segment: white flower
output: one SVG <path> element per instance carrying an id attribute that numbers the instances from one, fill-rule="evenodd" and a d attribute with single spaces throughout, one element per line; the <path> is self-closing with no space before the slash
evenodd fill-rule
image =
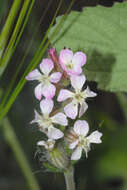
<path id="1" fill-rule="evenodd" d="M 35 91 L 35 97 L 40 100 L 41 100 L 42 96 L 42 94 L 45 98 L 49 99 L 52 99 L 54 97 L 56 89 L 55 85 L 51 84 L 54 83 L 58 83 L 60 81 L 62 74 L 59 72 L 55 72 L 50 75 L 49 75 L 52 70 L 53 70 L 54 66 L 54 65 L 52 61 L 53 60 L 46 58 L 48 59 L 43 59 L 42 63 L 40 65 L 40 69 L 43 74 L 42 74 L 36 69 L 29 73 L 26 77 L 27 80 L 38 80 L 39 82 L 40 83 L 36 86 Z"/>
<path id="2" fill-rule="evenodd" d="M 49 100 L 45 99 L 40 102 L 40 107 L 42 114 L 43 115 L 38 114 L 35 110 L 35 119 L 30 123 L 36 123 L 34 122 L 38 123 L 40 130 L 41 131 L 45 133 L 50 139 L 58 139 L 63 137 L 64 135 L 64 133 L 60 130 L 54 127 L 54 124 L 59 124 L 63 126 L 66 126 L 68 123 L 66 116 L 66 115 L 60 112 L 56 114 L 51 117 L 49 115 L 51 112 L 53 108 L 54 104 L 52 100 Z"/>
<path id="3" fill-rule="evenodd" d="M 82 154 L 82 150 L 85 150 L 86 154 L 86 158 L 87 156 L 87 154 L 90 149 L 90 145 L 91 143 L 95 143 L 98 144 L 102 142 L 100 138 L 101 138 L 102 134 L 103 133 L 98 132 L 97 130 L 91 133 L 91 135 L 87 136 L 85 135 L 87 135 L 89 130 L 89 126 L 87 122 L 84 120 L 77 120 L 74 125 L 73 134 L 72 134 L 74 138 L 73 140 L 74 141 L 70 143 L 69 146 L 70 149 L 74 149 L 73 154 L 72 152 L 71 160 L 76 160 L 80 159 Z"/>
<path id="4" fill-rule="evenodd" d="M 67 116 L 72 119 L 75 119 L 78 113 L 78 105 L 80 105 L 79 116 L 80 117 L 82 116 L 87 109 L 88 107 L 87 103 L 85 101 L 86 98 L 91 97 L 95 97 L 96 95 L 97 94 L 91 91 L 90 90 L 88 86 L 83 92 L 82 89 L 82 88 L 86 80 L 85 76 L 84 75 L 80 75 L 80 76 L 70 76 L 71 84 L 75 90 L 75 92 L 72 92 L 66 89 L 61 89 L 57 99 L 57 101 L 61 102 L 69 98 L 72 99 L 71 103 L 67 104 L 64 108 L 64 110 Z"/>
<path id="5" fill-rule="evenodd" d="M 41 141 L 37 142 L 37 145 L 40 146 L 44 146 L 46 148 L 44 149 L 51 150 L 53 149 L 55 144 L 55 140 L 51 139 L 46 140 L 48 141 Z"/>

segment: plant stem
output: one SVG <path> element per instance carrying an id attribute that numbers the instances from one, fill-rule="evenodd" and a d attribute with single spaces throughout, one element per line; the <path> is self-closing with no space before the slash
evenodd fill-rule
<path id="1" fill-rule="evenodd" d="M 71 167 L 67 169 L 64 173 L 65 180 L 66 184 L 66 190 L 75 190 L 75 186 L 74 177 L 74 169 L 71 165 Z"/>
<path id="2" fill-rule="evenodd" d="M 6 118 L 4 118 L 2 123 L 3 125 L 4 135 L 6 140 L 10 146 L 19 165 L 25 178 L 29 189 L 32 190 L 40 190 L 38 183 L 31 169 L 28 161 L 26 157 L 18 140 L 18 138 L 17 138 L 12 126 L 11 125 L 8 119 Z"/>

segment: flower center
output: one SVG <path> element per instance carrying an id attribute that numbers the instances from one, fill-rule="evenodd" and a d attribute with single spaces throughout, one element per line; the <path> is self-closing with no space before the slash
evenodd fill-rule
<path id="1" fill-rule="evenodd" d="M 50 82 L 50 80 L 49 76 L 43 75 L 41 79 L 38 81 L 45 83 L 46 84 Z"/>
<path id="2" fill-rule="evenodd" d="M 88 146 L 88 141 L 84 136 L 80 135 L 79 137 L 79 141 L 78 145 L 82 147 L 83 148 Z"/>
<path id="3" fill-rule="evenodd" d="M 44 116 L 46 117 L 43 117 L 43 122 L 46 127 L 47 128 L 51 126 L 52 122 L 52 120 L 48 117 Z"/>
<path id="4" fill-rule="evenodd" d="M 67 62 L 66 65 L 67 69 L 71 69 L 69 70 L 73 69 L 73 66 L 72 62 Z"/>
<path id="5" fill-rule="evenodd" d="M 51 151 L 54 147 L 55 143 L 55 141 L 48 141 L 47 143 L 49 151 L 50 149 Z"/>
<path id="6" fill-rule="evenodd" d="M 74 97 L 73 97 L 76 102 L 77 103 L 81 103 L 85 100 L 84 99 L 82 92 L 78 91 L 80 92 L 76 92 L 74 95 Z"/>

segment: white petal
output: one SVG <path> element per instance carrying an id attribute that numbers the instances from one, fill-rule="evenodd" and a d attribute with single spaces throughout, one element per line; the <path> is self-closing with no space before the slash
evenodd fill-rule
<path id="1" fill-rule="evenodd" d="M 72 97 L 73 93 L 70 91 L 65 89 L 61 89 L 57 99 L 58 102 L 61 102 L 67 99 Z"/>
<path id="2" fill-rule="evenodd" d="M 77 147 L 72 154 L 71 159 L 72 160 L 77 160 L 81 158 L 82 152 L 82 148 L 81 147 Z"/>
<path id="3" fill-rule="evenodd" d="M 101 138 L 102 135 L 103 134 L 97 131 L 92 132 L 94 133 L 90 133 L 92 134 L 88 136 L 87 139 L 88 139 L 90 143 L 97 143 L 98 144 L 102 142 L 100 138 Z"/>
<path id="4" fill-rule="evenodd" d="M 52 100 L 49 100 L 45 99 L 40 102 L 40 106 L 41 110 L 44 115 L 49 115 L 51 112 L 53 108 L 54 104 Z"/>
<path id="5" fill-rule="evenodd" d="M 72 76 L 70 77 L 71 83 L 71 84 L 75 90 L 81 90 L 86 80 L 85 76 L 83 75 L 79 75 L 81 76 Z"/>
<path id="6" fill-rule="evenodd" d="M 54 67 L 53 61 L 51 59 L 45 58 L 47 59 L 43 59 L 40 65 L 40 70 L 46 75 L 48 75 Z"/>
<path id="7" fill-rule="evenodd" d="M 69 145 L 69 147 L 70 149 L 74 149 L 78 143 L 78 140 L 75 141 Z"/>
<path id="8" fill-rule="evenodd" d="M 48 137 L 51 139 L 59 139 L 63 137 L 64 135 L 64 133 L 58 129 L 57 129 L 54 127 L 50 127 L 48 131 Z"/>
<path id="9" fill-rule="evenodd" d="M 47 150 L 48 148 L 48 146 L 46 142 L 44 141 L 41 141 L 37 142 L 38 147 L 39 146 L 44 146 Z"/>
<path id="10" fill-rule="evenodd" d="M 98 95 L 97 94 L 90 90 L 88 86 L 84 91 L 83 94 L 84 92 L 84 98 L 90 97 L 94 97 Z"/>
<path id="11" fill-rule="evenodd" d="M 79 118 L 85 113 L 88 108 L 88 106 L 86 102 L 82 102 L 84 103 L 80 104 L 79 117 Z"/>
<path id="12" fill-rule="evenodd" d="M 63 126 L 65 126 L 69 123 L 68 122 L 66 115 L 62 113 L 58 113 L 52 117 L 51 118 L 53 123 L 55 123 L 59 124 Z"/>
<path id="13" fill-rule="evenodd" d="M 36 69 L 32 71 L 26 76 L 27 81 L 28 80 L 39 80 L 42 76 L 38 70 Z"/>
<path id="14" fill-rule="evenodd" d="M 68 104 L 64 107 L 64 111 L 67 116 L 72 119 L 75 119 L 78 113 L 78 104 L 74 104 L 73 101 L 72 102 Z"/>
<path id="15" fill-rule="evenodd" d="M 41 83 L 37 85 L 34 90 L 35 96 L 38 100 L 41 100 L 42 96 L 42 84 Z"/>
<path id="16" fill-rule="evenodd" d="M 39 121 L 41 116 L 40 116 L 36 110 L 34 110 L 35 116 L 34 121 L 33 119 L 30 123 L 32 124 L 35 123 L 39 123 L 37 122 Z"/>
<path id="17" fill-rule="evenodd" d="M 53 84 L 50 83 L 46 85 L 43 85 L 42 89 L 42 93 L 45 98 L 50 99 L 51 99 L 55 96 L 56 88 Z"/>
<path id="18" fill-rule="evenodd" d="M 63 73 L 57 72 L 53 73 L 50 75 L 50 82 L 54 83 L 58 83 L 60 81 L 62 74 Z"/>
<path id="19" fill-rule="evenodd" d="M 79 136 L 80 135 L 86 136 L 89 130 L 89 126 L 87 122 L 84 120 L 77 120 L 74 125 L 74 129 L 75 133 Z"/>

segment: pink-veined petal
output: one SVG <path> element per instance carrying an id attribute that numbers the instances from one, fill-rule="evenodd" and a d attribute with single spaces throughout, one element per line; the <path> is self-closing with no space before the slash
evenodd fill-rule
<path id="1" fill-rule="evenodd" d="M 49 115 L 50 114 L 52 110 L 54 105 L 53 100 L 52 100 L 45 99 L 41 101 L 40 104 L 40 108 L 43 114 L 45 115 Z"/>
<path id="2" fill-rule="evenodd" d="M 54 83 L 58 83 L 60 81 L 62 74 L 63 73 L 57 72 L 53 73 L 50 75 L 50 82 Z"/>
<path id="3" fill-rule="evenodd" d="M 41 83 L 37 85 L 34 90 L 35 96 L 38 100 L 41 100 L 42 96 L 42 87 L 43 85 Z"/>
<path id="4" fill-rule="evenodd" d="M 70 75 L 75 76 L 76 74 L 76 76 L 81 74 L 82 72 L 82 70 L 81 65 L 75 64 L 74 65 L 72 70 L 72 74 L 70 71 Z"/>
<path id="5" fill-rule="evenodd" d="M 75 90 L 81 90 L 86 80 L 86 77 L 83 75 L 79 75 L 81 76 L 72 76 L 70 77 L 71 83 L 71 84 Z"/>
<path id="6" fill-rule="evenodd" d="M 87 59 L 85 54 L 81 52 L 76 52 L 73 57 L 73 61 L 72 59 L 73 64 L 77 65 L 78 63 L 81 67 L 82 66 L 86 63 L 86 59 Z"/>
<path id="7" fill-rule="evenodd" d="M 27 80 L 39 80 L 42 76 L 40 72 L 39 73 L 38 69 L 34 69 L 36 70 L 31 71 L 26 77 Z"/>
<path id="8" fill-rule="evenodd" d="M 89 130 L 89 126 L 87 122 L 84 120 L 77 120 L 74 125 L 74 130 L 75 132 L 78 136 L 83 135 L 81 136 L 86 136 Z"/>
<path id="9" fill-rule="evenodd" d="M 58 129 L 57 129 L 54 127 L 50 127 L 48 131 L 48 137 L 51 139 L 59 139 L 63 137 L 64 135 L 64 133 Z"/>
<path id="10" fill-rule="evenodd" d="M 71 160 L 79 160 L 81 158 L 82 152 L 82 148 L 81 147 L 77 147 L 73 152 L 71 158 Z"/>
<path id="11" fill-rule="evenodd" d="M 52 84 L 50 83 L 46 85 L 43 85 L 42 90 L 42 94 L 45 98 L 50 99 L 52 99 L 54 96 L 56 91 L 56 87 Z"/>
<path id="12" fill-rule="evenodd" d="M 73 143 L 69 144 L 69 148 L 72 149 L 74 149 L 78 143 L 78 140 L 74 141 Z"/>
<path id="13" fill-rule="evenodd" d="M 72 61 L 73 56 L 73 52 L 72 51 L 68 49 L 65 49 L 60 51 L 59 60 L 60 64 L 63 69 L 63 70 L 67 71 L 68 70 L 66 66 L 66 65 L 71 63 Z"/>
<path id="14" fill-rule="evenodd" d="M 52 117 L 51 118 L 53 123 L 55 123 L 59 124 L 63 126 L 67 126 L 68 122 L 66 115 L 62 113 L 58 113 Z"/>
<path id="15" fill-rule="evenodd" d="M 64 111 L 67 116 L 72 119 L 75 119 L 78 113 L 78 104 L 74 104 L 73 101 L 72 102 L 68 104 L 64 107 Z"/>
<path id="16" fill-rule="evenodd" d="M 80 104 L 79 117 L 79 118 L 85 113 L 88 108 L 88 106 L 86 102 L 82 102 L 84 103 Z"/>
<path id="17" fill-rule="evenodd" d="M 51 59 L 45 58 L 47 59 L 43 59 L 40 65 L 40 69 L 42 72 L 43 73 L 46 75 L 50 75 L 49 74 L 52 70 L 54 67 L 53 61 Z"/>
<path id="18" fill-rule="evenodd" d="M 70 91 L 65 89 L 61 89 L 57 99 L 58 102 L 66 101 L 65 100 L 72 97 L 73 93 Z"/>
<path id="19" fill-rule="evenodd" d="M 102 134 L 103 133 L 101 133 L 96 130 L 97 131 L 92 132 L 91 135 L 90 135 L 86 138 L 88 139 L 90 143 L 97 143 L 98 144 L 102 142 L 100 138 L 101 138 Z"/>

